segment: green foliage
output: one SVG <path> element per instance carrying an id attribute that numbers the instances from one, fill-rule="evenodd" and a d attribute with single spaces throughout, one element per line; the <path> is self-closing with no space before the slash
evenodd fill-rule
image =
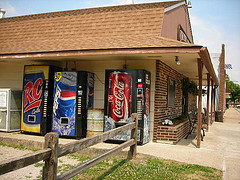
<path id="1" fill-rule="evenodd" d="M 198 88 L 196 84 L 192 81 L 190 83 L 189 78 L 183 78 L 182 81 L 182 90 L 185 92 L 187 92 L 196 96 L 197 94 L 198 96 Z"/>
<path id="2" fill-rule="evenodd" d="M 226 75 L 226 82 L 230 91 L 231 91 L 230 97 L 231 97 L 230 99 L 235 102 L 235 101 L 237 98 L 239 102 L 240 98 L 240 85 L 238 84 L 236 84 L 232 81 L 230 79 L 228 75 Z"/>
<path id="3" fill-rule="evenodd" d="M 183 78 L 182 81 L 182 89 L 184 93 L 189 93 L 195 95 L 193 96 L 197 96 L 199 94 L 199 90 L 197 84 L 192 81 L 190 83 L 189 78 Z M 206 94 L 206 90 L 202 89 L 202 95 L 204 96 Z"/>
<path id="4" fill-rule="evenodd" d="M 226 108 L 229 109 L 229 105 L 230 104 L 226 103 Z"/>

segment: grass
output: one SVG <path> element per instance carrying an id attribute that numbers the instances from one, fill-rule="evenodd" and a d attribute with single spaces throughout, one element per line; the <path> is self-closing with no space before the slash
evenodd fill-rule
<path id="1" fill-rule="evenodd" d="M 34 167 L 39 167 L 44 166 L 44 163 L 36 163 L 35 162 Z"/>
<path id="2" fill-rule="evenodd" d="M 162 179 L 173 180 L 189 180 L 187 179 L 206 180 L 210 179 L 213 180 L 222 180 L 222 171 L 218 170 L 214 168 L 197 165 L 180 163 L 174 161 L 166 160 L 161 160 L 156 158 L 142 157 L 132 160 L 122 159 L 111 157 L 106 160 L 99 163 L 91 168 L 76 176 L 71 179 L 74 180 L 83 180 L 87 179 L 102 180 L 113 180 L 117 179 L 130 180 L 134 179 L 139 180 L 143 180 L 147 179 L 156 180 Z M 87 156 L 74 153 L 67 155 L 68 158 L 77 160 L 79 164 L 93 157 Z M 75 167 L 74 165 L 64 163 L 62 160 L 58 161 L 62 164 L 58 166 L 58 174 L 61 174 Z M 0 142 L 0 146 L 6 146 L 11 147 L 22 150 L 29 150 L 36 151 L 36 149 L 27 148 L 22 145 L 7 145 Z M 40 167 L 44 165 L 43 163 L 35 163 L 34 166 L 36 167 Z M 37 176 L 37 179 L 41 179 L 42 169 L 39 176 Z M 30 178 L 32 176 L 25 176 L 26 178 Z"/>
<path id="3" fill-rule="evenodd" d="M 130 161 L 126 159 L 109 158 L 93 167 L 76 176 L 71 179 L 73 180 L 77 180 L 94 179 L 98 180 L 107 179 L 105 180 L 120 179 L 128 180 L 137 179 L 143 180 L 148 179 L 155 180 L 163 179 L 174 180 L 179 179 L 177 180 L 194 179 L 201 179 L 222 180 L 222 172 L 214 168 L 197 165 L 187 164 L 166 160 L 162 160 L 153 158 L 148 158 L 140 161 L 140 163 L 133 160 Z M 64 164 L 58 167 L 58 172 L 61 173 L 65 172 L 75 167 L 69 164 Z M 68 156 L 79 160 L 79 164 L 86 160 L 91 158 L 80 155 L 74 153 Z"/>
<path id="4" fill-rule="evenodd" d="M 22 150 L 29 150 L 35 152 L 41 149 L 28 148 L 23 145 L 24 144 L 14 145 L 10 145 L 0 142 L 0 146 L 13 147 L 11 148 Z"/>

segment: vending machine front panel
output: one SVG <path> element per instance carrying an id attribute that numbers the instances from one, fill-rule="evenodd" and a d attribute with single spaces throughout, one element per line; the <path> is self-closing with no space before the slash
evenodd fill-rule
<path id="1" fill-rule="evenodd" d="M 60 136 L 68 136 L 78 138 L 82 138 L 86 137 L 87 125 L 87 112 L 88 108 L 93 107 L 94 83 L 94 74 L 90 73 L 86 71 L 67 71 L 63 72 L 59 72 L 55 73 L 54 94 L 54 99 L 53 112 L 52 119 L 53 117 L 52 127 L 52 131 L 59 133 Z"/>
<path id="2" fill-rule="evenodd" d="M 76 105 L 77 83 L 77 72 L 55 72 L 54 93 L 53 113 L 52 118 L 52 131 L 55 132 L 59 133 L 59 135 L 72 136 L 76 136 L 75 132 L 76 112 Z"/>
<path id="3" fill-rule="evenodd" d="M 42 65 L 26 65 L 24 68 L 23 92 L 22 106 L 21 127 L 22 132 L 42 134 L 43 135 L 51 130 L 51 120 L 53 104 L 53 81 L 54 71 L 58 71 L 62 69 L 54 66 Z"/>
<path id="4" fill-rule="evenodd" d="M 39 72 L 37 73 L 25 73 L 24 77 L 23 90 L 23 118 L 21 125 L 21 130 L 31 132 L 40 133 L 40 127 L 42 115 L 43 94 L 43 88 L 45 79 L 44 72 Z"/>
<path id="5" fill-rule="evenodd" d="M 150 125 L 149 107 L 150 103 L 150 73 L 144 70 L 140 69 L 118 69 L 116 70 L 106 70 L 105 79 L 105 110 L 104 131 L 110 130 L 126 124 L 132 122 L 131 115 L 133 113 L 138 113 L 138 144 L 144 144 L 149 141 Z M 130 139 L 130 131 L 118 135 L 111 139 L 117 142 L 126 141 Z"/>

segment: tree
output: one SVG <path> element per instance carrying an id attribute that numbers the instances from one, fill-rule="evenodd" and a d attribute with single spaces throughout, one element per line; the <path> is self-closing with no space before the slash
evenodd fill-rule
<path id="1" fill-rule="evenodd" d="M 231 97 L 230 99 L 235 102 L 236 99 L 240 100 L 240 85 L 236 84 L 232 81 L 230 79 L 228 75 L 226 73 L 226 82 L 230 91 L 231 91 L 230 97 Z"/>

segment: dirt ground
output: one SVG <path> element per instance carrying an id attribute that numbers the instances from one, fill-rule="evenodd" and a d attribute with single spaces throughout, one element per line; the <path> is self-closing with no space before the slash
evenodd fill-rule
<path id="1" fill-rule="evenodd" d="M 0 176 L 0 180 L 30 180 L 41 179 L 40 177 L 42 168 L 43 166 L 43 161 L 40 161 L 40 162 L 33 164 L 21 169 L 15 170 L 17 171 L 10 172 Z M 31 153 L 33 152 L 29 150 L 19 150 L 11 147 L 1 146 L 0 144 L 0 160 L 4 160 L 16 157 L 19 157 L 26 154 Z M 60 158 L 59 159 L 58 166 L 60 166 L 64 164 L 69 165 L 67 164 L 73 165 L 77 165 L 78 163 L 79 162 L 75 159 L 69 156 L 65 156 Z"/>
<path id="2" fill-rule="evenodd" d="M 41 179 L 41 172 L 43 165 L 44 161 L 40 161 L 40 162 L 33 164 L 21 169 L 10 172 L 0 176 L 0 180 L 30 180 Z M 19 157 L 32 152 L 31 150 L 21 150 L 10 147 L 0 145 L 0 160 L 6 160 L 12 158 Z M 78 160 L 74 159 L 74 157 L 69 156 L 65 156 L 60 158 L 59 157 L 58 166 L 67 165 L 71 165 L 75 166 L 79 163 Z M 107 150 L 100 149 L 94 150 L 92 148 L 88 148 L 86 149 L 76 153 L 80 155 L 91 156 L 95 156 L 102 153 Z M 131 160 L 135 163 L 141 163 L 147 159 L 152 157 L 153 159 L 153 156 L 146 155 L 142 154 L 138 154 L 138 158 L 135 160 Z M 127 152 L 121 152 L 114 156 L 120 158 L 126 158 L 127 156 Z"/>

